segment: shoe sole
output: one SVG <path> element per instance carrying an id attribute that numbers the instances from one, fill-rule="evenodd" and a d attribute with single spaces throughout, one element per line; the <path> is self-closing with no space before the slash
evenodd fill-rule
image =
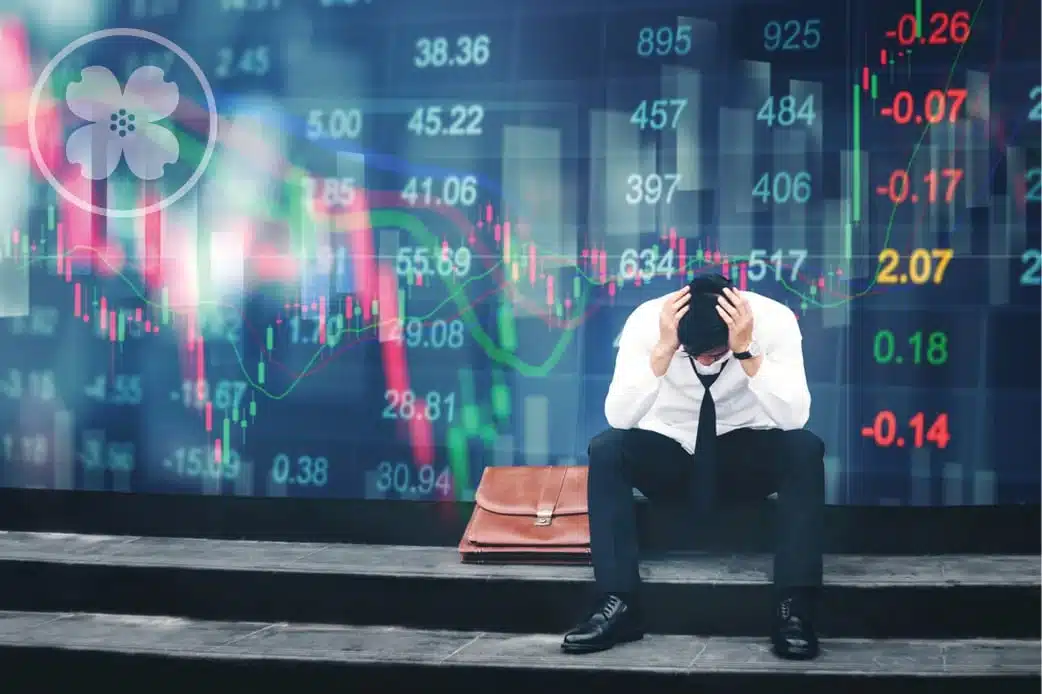
<path id="1" fill-rule="evenodd" d="M 800 652 L 783 651 L 774 647 L 773 651 L 774 655 L 782 659 L 796 661 L 803 661 L 812 660 L 818 657 L 820 653 L 819 650 Z"/>
<path id="2" fill-rule="evenodd" d="M 644 638 L 644 634 L 641 634 L 624 638 L 608 644 L 561 644 L 561 650 L 567 654 L 586 654 L 609 650 L 617 645 L 639 641 Z"/>

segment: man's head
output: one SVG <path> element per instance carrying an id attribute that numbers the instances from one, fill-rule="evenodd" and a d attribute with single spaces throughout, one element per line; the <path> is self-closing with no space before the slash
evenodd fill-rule
<path id="1" fill-rule="evenodd" d="M 715 362 L 728 352 L 728 328 L 717 312 L 718 301 L 724 288 L 734 286 L 727 278 L 717 273 L 697 276 L 689 285 L 691 295 L 688 312 L 679 321 L 677 332 L 680 343 L 684 351 L 703 365 L 709 365 Z"/>

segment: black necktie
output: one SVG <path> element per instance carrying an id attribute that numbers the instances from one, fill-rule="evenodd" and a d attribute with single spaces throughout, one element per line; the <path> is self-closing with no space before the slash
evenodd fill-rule
<path id="1" fill-rule="evenodd" d="M 694 469 L 691 478 L 695 515 L 700 518 L 709 514 L 713 510 L 716 480 L 715 470 L 716 464 L 716 409 L 710 387 L 718 378 L 728 362 L 724 363 L 716 374 L 705 375 L 698 372 L 693 358 L 690 358 L 691 365 L 705 389 L 700 409 L 693 465 Z"/>

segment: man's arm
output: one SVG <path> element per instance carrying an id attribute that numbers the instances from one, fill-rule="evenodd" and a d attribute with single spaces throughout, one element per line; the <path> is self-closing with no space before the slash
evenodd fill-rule
<path id="1" fill-rule="evenodd" d="M 658 393 L 662 377 L 667 369 L 675 351 L 668 353 L 656 344 L 656 324 L 642 319 L 635 311 L 627 320 L 622 332 L 613 376 L 604 405 L 605 416 L 610 426 L 619 429 L 628 429 L 634 427 L 651 407 Z"/>
<path id="2" fill-rule="evenodd" d="M 739 362 L 749 377 L 749 388 L 767 413 L 782 430 L 802 429 L 809 419 L 811 400 L 806 378 L 802 350 L 802 334 L 794 316 L 788 315 L 770 332 L 777 331 L 777 336 L 772 339 L 770 345 L 763 348 L 764 353 L 758 357 Z"/>

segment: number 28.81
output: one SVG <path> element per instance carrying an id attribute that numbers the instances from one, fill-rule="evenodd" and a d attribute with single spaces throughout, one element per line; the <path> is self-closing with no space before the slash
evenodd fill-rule
<path id="1" fill-rule="evenodd" d="M 445 421 L 450 423 L 454 421 L 455 409 L 455 394 L 432 391 L 420 396 L 411 390 L 400 390 L 387 389 L 385 393 L 385 406 L 382 411 L 382 418 L 387 419 Z"/>

